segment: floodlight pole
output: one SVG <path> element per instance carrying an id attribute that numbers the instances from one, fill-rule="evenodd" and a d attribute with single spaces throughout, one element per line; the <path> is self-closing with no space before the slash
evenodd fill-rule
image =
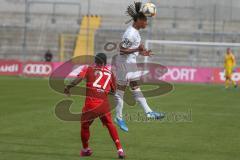
<path id="1" fill-rule="evenodd" d="M 217 8 L 217 4 L 214 4 L 213 15 L 213 35 L 212 39 L 213 37 L 213 42 L 215 42 L 216 38 L 215 39 L 216 27 L 216 18 L 217 14 L 216 16 Z"/>
<path id="2" fill-rule="evenodd" d="M 25 61 L 27 52 L 27 47 L 26 49 L 27 45 L 26 47 L 27 43 L 26 45 L 27 41 L 27 30 L 28 16 L 29 12 L 28 14 L 29 8 L 28 0 L 25 0 L 25 14 L 24 29 L 23 41 L 22 48 L 22 60 Z"/>
<path id="3" fill-rule="evenodd" d="M 88 0 L 87 16 L 87 35 L 86 33 L 87 38 L 86 36 L 87 40 L 86 44 L 87 46 L 87 48 L 86 52 L 88 53 L 84 53 L 88 55 L 89 53 L 89 35 L 90 31 L 88 30 L 90 30 L 89 25 L 90 27 L 90 17 L 89 19 L 90 15 L 90 13 L 91 7 L 90 9 L 91 5 L 90 7 L 91 4 L 91 0 Z"/>

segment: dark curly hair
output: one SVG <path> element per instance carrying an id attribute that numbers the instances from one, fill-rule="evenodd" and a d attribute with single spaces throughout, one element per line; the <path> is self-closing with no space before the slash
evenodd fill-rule
<path id="1" fill-rule="evenodd" d="M 145 20 L 148 18 L 142 13 L 144 12 L 141 12 L 141 8 L 142 4 L 141 2 L 134 2 L 134 4 L 129 5 L 127 8 L 126 14 L 131 17 L 131 20 L 130 20 L 125 23 L 128 23 L 133 20 L 135 23 L 138 19 Z"/>
<path id="2" fill-rule="evenodd" d="M 107 57 L 106 54 L 102 53 L 97 53 L 97 55 L 95 57 L 95 63 L 99 65 L 106 65 L 107 61 Z"/>

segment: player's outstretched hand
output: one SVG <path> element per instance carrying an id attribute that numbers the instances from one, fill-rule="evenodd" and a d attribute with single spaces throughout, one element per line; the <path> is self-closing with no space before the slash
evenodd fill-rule
<path id="1" fill-rule="evenodd" d="M 70 96 L 71 95 L 70 90 L 70 89 L 67 85 L 64 89 L 64 93 L 66 96 Z"/>
<path id="2" fill-rule="evenodd" d="M 139 53 L 143 56 L 150 56 L 154 55 L 151 50 L 144 50 Z"/>
<path id="3" fill-rule="evenodd" d="M 139 52 L 141 52 L 145 50 L 146 50 L 144 44 L 140 44 L 138 48 L 139 50 Z"/>

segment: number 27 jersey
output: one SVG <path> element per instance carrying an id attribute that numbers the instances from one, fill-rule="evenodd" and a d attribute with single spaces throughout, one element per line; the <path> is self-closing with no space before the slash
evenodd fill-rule
<path id="1" fill-rule="evenodd" d="M 103 100 L 106 101 L 109 93 L 111 91 L 115 92 L 114 91 L 116 90 L 116 86 L 114 74 L 112 72 L 109 68 L 108 66 L 104 66 L 92 65 L 87 67 L 78 75 L 82 78 L 85 78 L 86 80 L 86 102 L 95 103 L 102 102 Z"/>

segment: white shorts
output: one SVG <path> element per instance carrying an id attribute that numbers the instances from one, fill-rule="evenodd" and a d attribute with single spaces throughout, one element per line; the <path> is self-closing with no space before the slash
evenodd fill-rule
<path id="1" fill-rule="evenodd" d="M 141 71 L 139 71 L 136 63 L 118 63 L 117 61 L 116 66 L 116 76 L 117 84 L 122 85 L 126 85 L 126 86 L 130 84 L 128 83 L 132 81 L 136 81 L 140 80 L 141 75 Z"/>

